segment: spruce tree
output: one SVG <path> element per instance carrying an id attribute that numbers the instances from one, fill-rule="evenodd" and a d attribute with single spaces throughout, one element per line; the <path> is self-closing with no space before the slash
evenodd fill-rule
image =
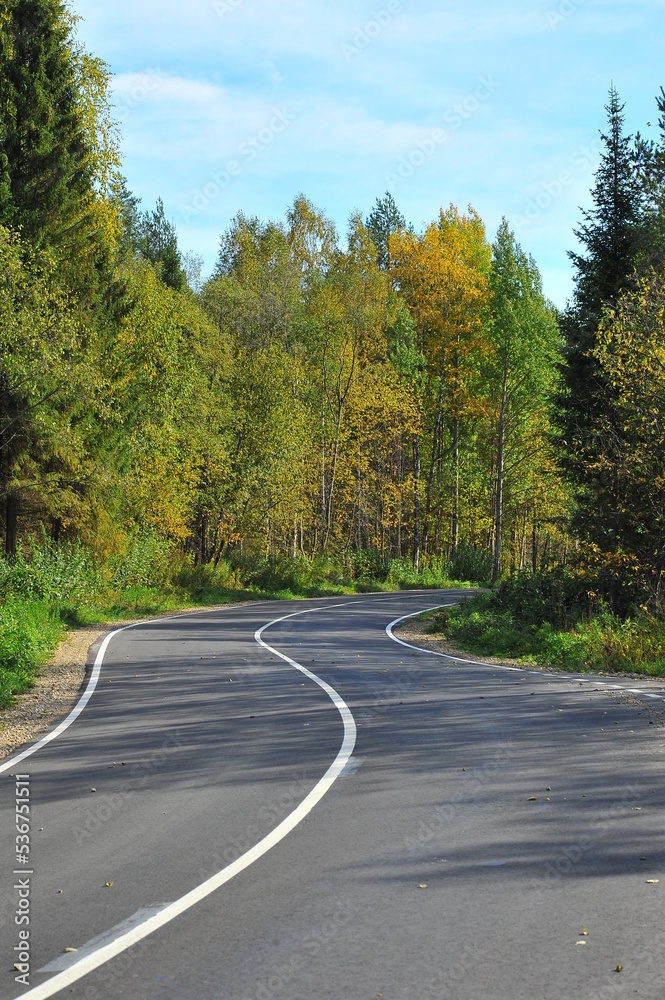
<path id="1" fill-rule="evenodd" d="M 639 268 L 641 274 L 645 274 L 652 268 L 657 271 L 662 271 L 665 266 L 665 90 L 661 87 L 660 94 L 655 98 L 659 115 L 658 125 L 659 131 L 658 141 L 644 139 L 638 134 L 636 138 L 636 166 L 642 191 L 644 214 L 641 236 L 641 250 Z"/>
<path id="2" fill-rule="evenodd" d="M 159 266 L 161 278 L 165 284 L 180 291 L 185 285 L 185 276 L 182 266 L 182 258 L 178 248 L 177 235 L 174 225 L 166 219 L 162 199 L 158 198 L 155 210 L 143 213 L 139 218 L 137 230 L 137 247 L 142 256 L 154 264 Z"/>
<path id="3" fill-rule="evenodd" d="M 383 269 L 387 269 L 390 263 L 389 250 L 389 237 L 407 226 L 404 217 L 398 209 L 393 197 L 387 190 L 384 199 L 377 198 L 375 205 L 365 222 L 366 227 L 369 231 L 377 251 L 377 265 Z"/>
<path id="4" fill-rule="evenodd" d="M 622 291 L 632 287 L 640 246 L 641 193 L 634 164 L 631 137 L 624 134 L 624 108 L 613 85 L 607 106 L 608 132 L 600 136 L 604 148 L 592 191 L 593 209 L 582 212 L 583 223 L 574 233 L 585 250 L 568 252 L 576 268 L 574 293 L 561 322 L 565 342 L 564 391 L 559 401 L 559 428 L 563 445 L 563 464 L 579 490 L 577 527 L 584 533 L 594 533 L 589 525 L 603 523 L 603 518 L 590 517 L 591 510 L 610 503 L 601 482 L 589 472 L 596 451 L 599 419 L 608 410 L 608 401 L 597 361 L 591 353 L 596 344 L 598 328 L 604 308 L 616 303 Z M 612 540 L 603 538 L 595 541 L 606 543 Z"/>
<path id="5" fill-rule="evenodd" d="M 81 222 L 81 204 L 91 196 L 92 178 L 77 94 L 75 67 L 71 38 L 71 19 L 64 5 L 54 0 L 5 0 L 5 10 L 0 29 L 0 223 L 15 230 L 20 229 L 23 237 L 36 246 L 57 246 L 65 240 L 71 242 L 72 232 Z"/>

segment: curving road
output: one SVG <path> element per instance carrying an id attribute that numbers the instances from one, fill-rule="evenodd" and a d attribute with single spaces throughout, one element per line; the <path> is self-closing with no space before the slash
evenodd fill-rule
<path id="1" fill-rule="evenodd" d="M 662 692 L 642 682 L 624 693 L 606 683 L 457 661 L 392 641 L 389 623 L 429 607 L 461 599 L 458 592 L 411 592 L 293 603 L 273 602 L 180 616 L 116 632 L 97 659 L 96 685 L 76 720 L 35 752 L 0 766 L 2 885 L 0 889 L 0 997 L 130 998 L 134 1000 L 288 1000 L 382 998 L 386 1000 L 608 1000 L 615 997 L 662 998 L 665 957 L 665 803 Z M 17 861 L 16 789 L 29 805 L 29 866 Z M 17 957 L 29 960 L 29 985 L 15 982 Z"/>

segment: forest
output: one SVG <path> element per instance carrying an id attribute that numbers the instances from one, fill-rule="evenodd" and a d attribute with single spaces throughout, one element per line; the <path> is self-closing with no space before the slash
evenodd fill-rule
<path id="1" fill-rule="evenodd" d="M 626 134 L 620 96 L 610 89 L 595 185 L 572 240 L 575 291 L 563 312 L 547 300 L 536 263 L 521 247 L 505 218 L 493 238 L 474 208 L 445 204 L 420 232 L 404 218 L 389 191 L 350 216 L 344 233 L 300 192 L 280 220 L 236 215 L 220 239 L 215 273 L 203 281 L 201 258 L 183 253 L 163 202 L 145 211 L 123 175 L 107 65 L 79 45 L 74 14 L 56 0 L 10 0 L 0 10 L 0 527 L 5 555 L 0 559 L 0 667 L 7 673 L 5 701 L 64 623 L 155 609 L 155 594 L 171 591 L 173 604 L 247 592 L 311 593 L 342 586 L 426 586 L 454 580 L 494 586 L 494 597 L 470 603 L 456 626 L 469 645 L 484 615 L 520 631 L 517 607 L 534 635 L 610 618 L 617 643 L 632 629 L 653 672 L 665 672 L 665 91 L 655 98 L 660 116 L 656 140 Z M 639 661 L 634 642 L 624 659 Z"/>

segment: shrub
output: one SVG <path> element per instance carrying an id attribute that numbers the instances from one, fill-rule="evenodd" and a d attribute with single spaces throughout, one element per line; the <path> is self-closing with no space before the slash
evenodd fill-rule
<path id="1" fill-rule="evenodd" d="M 20 546 L 15 559 L 0 558 L 0 595 L 22 597 L 31 600 L 38 599 L 53 607 L 88 603 L 104 590 L 102 574 L 95 564 L 91 553 L 78 542 L 66 542 L 58 545 L 43 535 L 40 543 L 27 550 Z"/>
<path id="2" fill-rule="evenodd" d="M 466 581 L 481 584 L 487 583 L 492 578 L 493 564 L 493 554 L 488 550 L 462 541 L 458 546 L 451 558 L 448 565 L 448 575 L 451 580 Z"/>
<path id="3" fill-rule="evenodd" d="M 126 550 L 123 554 L 112 559 L 110 565 L 113 586 L 119 590 L 136 587 L 160 587 L 171 581 L 177 568 L 174 564 L 177 560 L 174 543 L 164 537 L 151 528 L 142 528 L 132 537 Z"/>

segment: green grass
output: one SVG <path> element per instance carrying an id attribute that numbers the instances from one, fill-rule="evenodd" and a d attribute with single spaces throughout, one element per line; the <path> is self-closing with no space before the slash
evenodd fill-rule
<path id="1" fill-rule="evenodd" d="M 56 646 L 64 632 L 64 625 L 58 616 L 42 601 L 11 598 L 0 607 L 0 709 L 13 703 L 13 696 L 29 689 L 32 685 L 43 661 Z"/>
<path id="2" fill-rule="evenodd" d="M 454 608 L 446 609 L 434 616 L 432 632 L 443 636 L 461 650 L 480 655 L 517 659 L 526 664 L 542 665 L 565 671 L 583 672 L 628 673 L 665 678 L 665 621 L 642 613 L 623 621 L 604 609 L 590 619 L 578 617 L 572 624 L 562 626 L 563 609 L 549 609 L 550 616 L 560 620 L 554 623 L 546 618 L 548 611 L 545 600 L 539 608 L 534 601 L 527 610 L 514 593 L 507 596 L 507 589 L 490 594 L 480 594 Z"/>

